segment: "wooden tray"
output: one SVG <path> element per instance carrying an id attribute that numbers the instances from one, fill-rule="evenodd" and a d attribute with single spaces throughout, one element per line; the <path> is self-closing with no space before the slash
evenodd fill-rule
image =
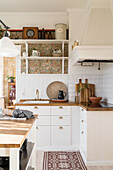
<path id="1" fill-rule="evenodd" d="M 64 103 L 62 102 L 67 102 L 69 100 L 65 100 L 55 99 L 51 99 L 52 102 L 59 102 Z"/>
<path id="2" fill-rule="evenodd" d="M 57 99 L 58 97 L 59 90 L 63 90 L 63 92 L 66 92 L 66 95 L 68 90 L 66 85 L 62 82 L 58 81 L 53 81 L 55 82 L 50 83 L 47 88 L 46 92 L 48 97 L 51 99 Z"/>

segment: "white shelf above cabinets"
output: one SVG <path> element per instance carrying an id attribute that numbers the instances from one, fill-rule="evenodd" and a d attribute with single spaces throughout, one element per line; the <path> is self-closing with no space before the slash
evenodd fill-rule
<path id="1" fill-rule="evenodd" d="M 26 59 L 30 60 L 34 59 L 41 60 L 64 60 L 69 58 L 67 57 L 51 57 L 47 56 L 49 57 L 45 56 L 47 57 L 43 56 L 45 57 L 41 56 L 42 57 L 35 56 L 32 56 L 28 57 L 19 57 L 22 59 Z"/>
<path id="2" fill-rule="evenodd" d="M 37 40 L 33 39 L 32 40 L 30 39 L 31 40 L 27 39 L 23 40 L 25 39 L 18 39 L 16 40 L 11 40 L 16 44 L 26 44 L 24 43 L 33 44 L 44 44 L 45 43 L 50 44 L 54 43 L 52 44 L 63 44 L 61 43 L 68 44 L 69 42 L 69 40 L 57 40 L 55 39 L 56 40 L 43 39 L 45 40 L 41 39 L 35 39 Z"/>

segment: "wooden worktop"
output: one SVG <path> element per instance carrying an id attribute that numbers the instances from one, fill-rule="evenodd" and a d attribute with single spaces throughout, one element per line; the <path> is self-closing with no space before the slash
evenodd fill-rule
<path id="1" fill-rule="evenodd" d="M 36 104 L 30 103 L 22 103 L 25 101 L 29 101 L 32 99 L 24 99 L 26 100 L 23 99 L 21 100 L 19 101 L 21 102 L 16 103 L 15 106 L 79 106 L 86 110 L 87 111 L 113 111 L 113 110 L 112 106 L 111 108 L 97 108 L 99 107 L 95 108 L 92 108 L 85 105 L 85 103 L 82 103 L 78 104 L 74 102 L 61 102 L 63 103 L 59 102 L 55 102 L 49 101 L 49 103 L 40 103 Z M 35 99 L 34 100 L 35 102 Z"/>
<path id="2" fill-rule="evenodd" d="M 24 120 L 0 120 L 0 148 L 20 148 L 24 141 L 28 133 L 32 127 L 34 123 L 36 120 L 36 118 L 32 118 L 34 119 Z"/>
<path id="3" fill-rule="evenodd" d="M 16 103 L 15 106 L 79 106 L 79 104 L 77 104 L 74 102 L 55 102 L 49 101 L 49 103 L 22 103 L 25 101 L 30 101 L 28 100 L 20 100 L 20 102 Z"/>
<path id="4" fill-rule="evenodd" d="M 107 108 L 95 107 L 96 108 L 86 106 L 85 103 L 81 103 L 78 105 L 87 111 L 113 111 L 113 110 L 112 106 L 111 108 Z"/>

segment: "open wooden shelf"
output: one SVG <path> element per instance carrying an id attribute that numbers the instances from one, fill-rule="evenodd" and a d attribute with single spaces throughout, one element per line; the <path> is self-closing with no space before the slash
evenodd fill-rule
<path id="1" fill-rule="evenodd" d="M 28 166 L 32 153 L 34 147 L 34 143 L 30 142 L 28 142 L 27 145 L 27 150 L 23 151 L 21 157 L 20 163 L 21 165 L 20 170 L 26 170 Z M 29 170 L 30 170 L 30 169 L 29 168 Z"/>

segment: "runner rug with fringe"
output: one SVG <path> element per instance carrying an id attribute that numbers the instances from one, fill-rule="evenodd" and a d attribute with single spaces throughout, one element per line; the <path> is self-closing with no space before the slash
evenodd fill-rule
<path id="1" fill-rule="evenodd" d="M 43 166 L 43 170 L 87 170 L 87 169 L 80 154 L 80 152 L 66 152 L 62 151 L 56 152 L 51 151 L 53 152 L 44 152 Z"/>

